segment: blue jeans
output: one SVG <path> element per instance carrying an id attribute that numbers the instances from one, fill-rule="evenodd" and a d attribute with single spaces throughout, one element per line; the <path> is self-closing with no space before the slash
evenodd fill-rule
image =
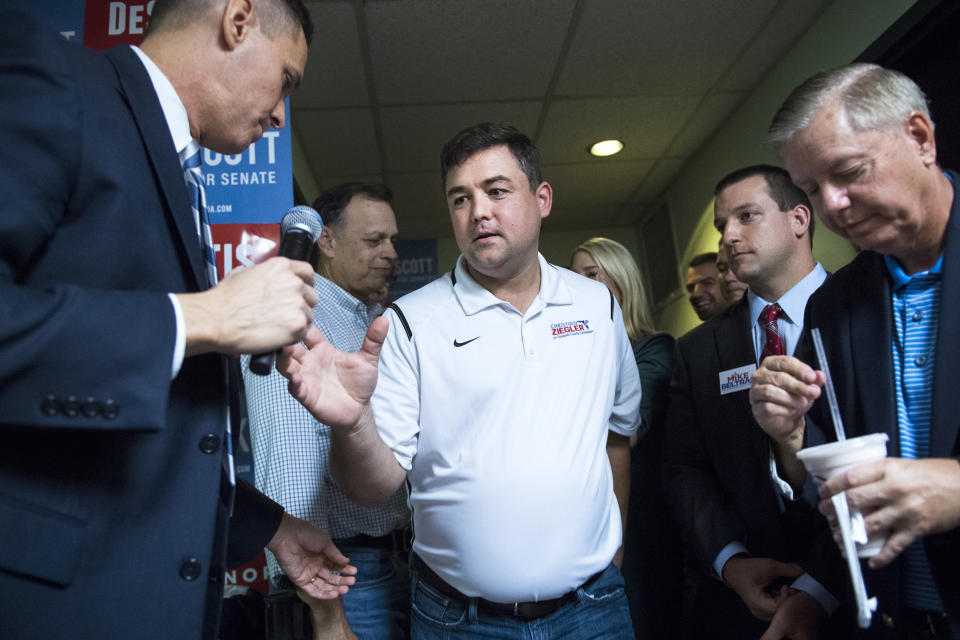
<path id="1" fill-rule="evenodd" d="M 464 639 L 529 640 L 635 640 L 622 578 L 618 569 L 611 564 L 590 585 L 577 589 L 575 601 L 542 618 L 527 620 L 506 615 L 492 614 L 478 609 L 476 599 L 459 601 L 442 594 L 420 580 L 416 574 L 412 575 L 411 598 L 411 636 L 413 640 L 451 640 Z"/>
<path id="2" fill-rule="evenodd" d="M 409 572 L 405 552 L 345 546 L 340 546 L 340 550 L 358 570 L 356 582 L 342 598 L 346 617 L 351 629 L 359 640 L 406 640 L 409 636 L 410 612 Z"/>

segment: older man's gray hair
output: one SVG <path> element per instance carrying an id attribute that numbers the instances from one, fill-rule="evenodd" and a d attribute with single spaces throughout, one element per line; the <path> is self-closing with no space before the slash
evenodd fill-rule
<path id="1" fill-rule="evenodd" d="M 926 97 L 914 81 L 900 72 L 884 68 L 875 64 L 858 63 L 821 72 L 811 77 L 793 89 L 775 115 L 768 130 L 767 142 L 776 152 L 796 134 L 807 127 L 821 108 L 835 100 L 842 105 L 852 127 L 856 130 L 900 130 L 911 111 L 921 112 L 931 120 Z"/>

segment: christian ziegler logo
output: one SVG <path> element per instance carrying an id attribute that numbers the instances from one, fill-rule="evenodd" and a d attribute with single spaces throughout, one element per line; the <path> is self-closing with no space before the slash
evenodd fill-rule
<path id="1" fill-rule="evenodd" d="M 552 337 L 555 339 L 567 338 L 572 336 L 589 334 L 595 332 L 589 326 L 589 320 L 575 320 L 571 321 L 553 323 L 550 325 Z"/>

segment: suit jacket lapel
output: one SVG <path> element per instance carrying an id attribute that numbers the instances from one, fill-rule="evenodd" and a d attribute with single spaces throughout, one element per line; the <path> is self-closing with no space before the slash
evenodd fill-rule
<path id="1" fill-rule="evenodd" d="M 752 321 L 746 295 L 727 315 L 715 321 L 714 337 L 719 358 L 718 372 L 756 363 L 756 357 L 752 334 Z M 749 441 L 756 454 L 764 461 L 769 455 L 769 447 L 767 437 L 754 420 L 750 406 L 748 391 L 735 392 L 735 403 L 726 403 L 731 410 L 727 419 L 744 426 L 740 430 Z"/>
<path id="2" fill-rule="evenodd" d="M 933 385 L 930 453 L 931 457 L 951 457 L 955 456 L 960 414 L 960 394 L 954 377 L 960 365 L 960 332 L 952 322 L 960 316 L 960 199 L 957 195 L 960 184 L 960 176 L 951 172 L 954 188 L 954 198 L 947 228 L 943 264 L 941 297 Z"/>
<path id="3" fill-rule="evenodd" d="M 899 455 L 899 436 L 897 425 L 896 395 L 893 382 L 892 341 L 892 317 L 889 278 L 881 256 L 872 253 L 868 266 L 869 276 L 860 279 L 862 284 L 851 292 L 851 306 L 848 318 L 851 348 L 857 374 L 853 402 L 862 408 L 864 425 L 844 425 L 850 436 L 861 433 L 882 431 L 887 433 L 891 443 L 888 450 L 892 455 Z M 845 416 L 845 421 L 857 416 L 848 412 Z M 891 372 L 891 375 L 879 375 L 879 372 Z"/>
<path id="4" fill-rule="evenodd" d="M 148 74 L 136 54 L 127 45 L 110 49 L 106 55 L 116 69 L 123 93 L 139 129 L 159 186 L 167 203 L 167 211 L 172 217 L 191 267 L 197 289 L 202 288 L 206 282 L 197 232 L 182 171 L 168 126 Z"/>

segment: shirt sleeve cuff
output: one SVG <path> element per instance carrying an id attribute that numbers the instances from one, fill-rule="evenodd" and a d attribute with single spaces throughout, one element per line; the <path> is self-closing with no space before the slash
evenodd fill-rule
<path id="1" fill-rule="evenodd" d="M 790 585 L 795 589 L 806 592 L 816 600 L 821 605 L 828 615 L 832 615 L 840 605 L 838 601 L 821 583 L 805 572 Z"/>
<path id="2" fill-rule="evenodd" d="M 169 292 L 168 296 L 171 302 L 175 316 L 176 328 L 176 338 L 174 347 L 172 360 L 171 379 L 176 378 L 182 366 L 185 353 L 185 336 L 186 330 L 182 308 L 175 294 Z"/>
<path id="3" fill-rule="evenodd" d="M 769 461 L 770 475 L 775 487 L 783 499 L 787 501 L 793 501 L 795 493 L 789 483 L 780 477 L 777 468 L 776 456 L 772 444 L 770 450 Z"/>
<path id="4" fill-rule="evenodd" d="M 726 563 L 732 556 L 743 553 L 747 554 L 748 552 L 745 546 L 739 541 L 735 540 L 727 544 L 720 552 L 715 559 L 713 567 L 716 574 L 721 580 L 723 575 L 722 571 Z"/>

